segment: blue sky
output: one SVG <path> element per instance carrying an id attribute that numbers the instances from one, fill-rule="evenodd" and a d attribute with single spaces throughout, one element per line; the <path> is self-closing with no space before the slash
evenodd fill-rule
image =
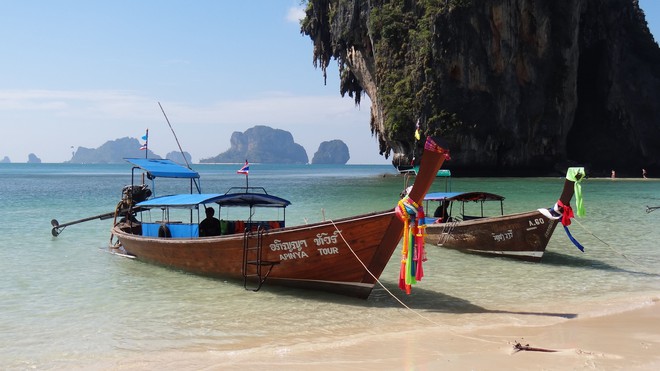
<path id="1" fill-rule="evenodd" d="M 330 66 L 326 86 L 321 71 L 312 65 L 312 41 L 299 33 L 300 0 L 193 1 L 173 0 L 58 0 L 0 0 L 0 44 L 3 48 L 0 63 L 0 158 L 7 156 L 14 162 L 26 162 L 29 153 L 34 153 L 46 163 L 70 160 L 72 147 L 96 148 L 107 141 L 123 137 L 140 138 L 148 127 L 150 149 L 162 156 L 178 147 L 157 104 L 162 104 L 184 150 L 192 154 L 194 163 L 229 149 L 231 133 L 259 125 L 266 125 L 291 132 L 296 142 L 304 146 L 310 159 L 322 141 L 340 139 L 347 143 L 353 164 L 367 163 L 390 164 L 378 152 L 378 145 L 369 128 L 369 102 L 367 97 L 358 108 L 350 97 L 340 97 L 336 63 Z M 660 39 L 660 0 L 639 0 L 652 32 Z"/>

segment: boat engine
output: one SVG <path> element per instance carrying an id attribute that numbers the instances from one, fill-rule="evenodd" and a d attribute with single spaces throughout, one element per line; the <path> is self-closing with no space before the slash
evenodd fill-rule
<path id="1" fill-rule="evenodd" d="M 129 185 L 125 186 L 122 190 L 122 201 L 128 205 L 133 206 L 137 203 L 144 201 L 152 195 L 152 192 L 145 183 L 140 185 Z"/>

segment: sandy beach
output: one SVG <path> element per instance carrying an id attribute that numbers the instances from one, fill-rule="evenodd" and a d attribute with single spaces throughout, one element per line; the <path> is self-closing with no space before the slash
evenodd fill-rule
<path id="1" fill-rule="evenodd" d="M 294 345 L 219 352 L 193 350 L 143 354 L 99 367 L 126 370 L 166 369 L 189 370 L 244 370 L 248 369 L 287 370 L 441 370 L 492 370 L 496 369 L 525 370 L 660 370 L 660 299 L 656 298 L 646 306 L 625 312 L 585 318 L 579 316 L 549 325 L 499 326 L 454 329 L 442 326 L 379 335 L 347 336 L 342 342 L 318 340 Z"/>
<path id="2" fill-rule="evenodd" d="M 16 182 L 14 176 L 2 177 L 2 185 L 8 190 L 6 213 L 0 216 L 5 227 L 4 248 L 0 250 L 3 279 L 0 283 L 0 363 L 5 370 L 482 370 L 660 369 L 660 264 L 658 212 L 646 213 L 646 206 L 659 204 L 655 184 L 643 181 L 612 182 L 608 180 L 589 182 L 589 217 L 571 226 L 573 234 L 586 248 L 584 253 L 574 247 L 562 230 L 553 237 L 541 263 L 537 264 L 463 254 L 452 250 L 428 248 L 424 279 L 408 296 L 398 289 L 399 257 L 397 253 L 381 276 L 383 286 L 376 287 L 367 301 L 314 291 L 268 286 L 257 292 L 246 291 L 241 283 L 196 276 L 107 254 L 109 222 L 97 221 L 75 226 L 56 238 L 50 234 L 50 219 L 73 220 L 85 215 L 100 214 L 116 204 L 116 191 L 125 181 L 111 182 L 124 166 L 81 167 L 48 165 L 5 168 L 30 181 Z M 333 181 L 310 181 L 303 167 L 266 179 L 277 194 L 292 188 L 306 210 L 320 207 L 306 204 L 304 190 L 315 189 L 336 200 L 344 200 L 344 189 L 387 195 L 369 202 L 368 207 L 378 211 L 400 187 L 399 180 L 364 175 L 364 169 L 330 168 L 331 174 L 350 170 L 353 175 Z M 530 204 L 546 204 L 539 194 L 553 194 L 559 179 L 456 179 L 454 187 L 517 191 L 508 199 L 512 210 L 526 209 Z M 350 213 L 354 203 L 338 202 L 325 209 L 328 214 Z M 235 175 L 235 168 L 217 165 L 218 175 L 209 180 L 219 182 L 225 172 Z M 73 192 L 91 200 L 72 204 L 70 196 Z M 72 191 L 71 174 L 75 174 L 80 187 Z M 296 221 L 308 213 L 286 214 Z M 24 208 L 26 200 L 34 207 Z"/>

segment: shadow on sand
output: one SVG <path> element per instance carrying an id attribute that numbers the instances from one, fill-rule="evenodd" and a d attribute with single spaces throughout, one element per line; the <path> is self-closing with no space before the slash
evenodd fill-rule
<path id="1" fill-rule="evenodd" d="M 391 296 L 388 290 L 407 306 L 416 311 L 422 311 L 434 313 L 475 314 L 485 314 L 489 313 L 498 314 L 502 313 L 520 315 L 555 317 L 570 319 L 578 316 L 574 313 L 535 312 L 510 310 L 493 310 L 476 305 L 467 300 L 416 286 L 411 294 L 407 295 L 400 290 L 396 284 L 384 282 L 386 289 L 376 286 L 367 300 L 353 298 L 335 294 L 301 289 L 281 287 L 263 287 L 262 289 L 277 295 L 297 297 L 302 299 L 365 308 L 405 308 L 401 303 Z"/>
<path id="2" fill-rule="evenodd" d="M 554 252 L 546 251 L 540 264 L 547 265 L 551 265 L 571 267 L 585 269 L 599 270 L 639 275 L 650 277 L 660 277 L 660 274 L 647 272 L 637 271 L 621 268 L 592 258 L 582 257 Z"/>

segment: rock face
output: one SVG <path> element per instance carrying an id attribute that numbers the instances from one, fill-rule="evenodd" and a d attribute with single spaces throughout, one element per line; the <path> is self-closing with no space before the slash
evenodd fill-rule
<path id="1" fill-rule="evenodd" d="M 167 154 L 165 158 L 175 162 L 182 165 L 188 164 L 192 163 L 192 158 L 189 152 L 184 151 L 182 156 L 182 153 L 177 151 L 173 151 L 168 153 Z"/>
<path id="2" fill-rule="evenodd" d="M 312 158 L 312 164 L 346 164 L 350 157 L 348 146 L 343 141 L 336 139 L 338 140 L 325 141 L 321 143 L 317 151 Z"/>
<path id="3" fill-rule="evenodd" d="M 259 125 L 246 130 L 244 133 L 238 132 L 234 132 L 230 139 L 231 146 L 229 150 L 214 157 L 200 160 L 201 163 L 241 163 L 247 160 L 253 163 L 308 164 L 308 157 L 304 147 L 294 142 L 293 137 L 289 132 L 278 129 L 274 129 L 267 126 Z"/>
<path id="4" fill-rule="evenodd" d="M 40 158 L 35 155 L 34 153 L 30 153 L 28 156 L 27 164 L 28 163 L 40 163 L 42 162 Z"/>
<path id="5" fill-rule="evenodd" d="M 124 158 L 142 158 L 146 156 L 144 150 L 140 150 L 141 144 L 136 138 L 125 137 L 115 140 L 106 142 L 101 146 L 95 149 L 80 147 L 76 150 L 72 158 L 68 163 L 124 163 Z M 148 157 L 160 159 L 161 157 L 148 150 Z"/>
<path id="6" fill-rule="evenodd" d="M 366 93 L 371 101 L 371 131 L 379 137 L 380 151 L 386 158 L 393 153 L 393 163 L 409 163 L 412 157 L 420 152 L 423 143 L 414 141 L 415 124 L 419 121 L 423 135 L 441 135 L 451 144 L 452 161 L 447 163 L 449 168 L 478 173 L 539 174 L 576 162 L 585 165 L 594 173 L 611 171 L 638 174 L 642 167 L 659 171 L 660 164 L 660 49 L 650 33 L 637 0 L 494 0 L 486 1 L 454 0 L 425 2 L 356 0 L 310 0 L 300 30 L 314 42 L 314 63 L 322 68 L 324 75 L 331 58 L 339 62 L 342 96 L 348 93 L 359 104 L 361 95 Z"/>

